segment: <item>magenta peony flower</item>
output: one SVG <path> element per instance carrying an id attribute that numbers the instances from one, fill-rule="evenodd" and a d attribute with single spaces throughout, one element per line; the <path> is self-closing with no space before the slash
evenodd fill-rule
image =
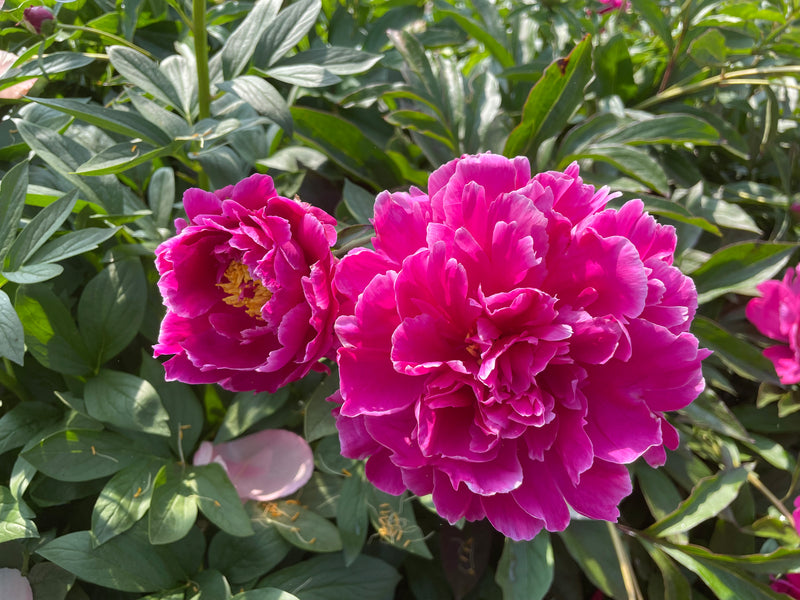
<path id="1" fill-rule="evenodd" d="M 336 330 L 343 345 L 338 353 L 342 404 L 335 412 L 344 456 L 365 459 L 368 478 L 382 490 L 397 495 L 407 488 L 418 495 L 430 495 L 440 514 L 450 522 L 488 518 L 497 530 L 516 540 L 533 538 L 542 527 L 562 531 L 570 522 L 570 508 L 590 518 L 616 520 L 620 500 L 632 491 L 626 464 L 643 455 L 652 465 L 665 462 L 665 447 L 676 448 L 679 436 L 662 414 L 688 405 L 704 387 L 699 362 L 709 354 L 688 331 L 697 305 L 694 283 L 671 264 L 676 242 L 674 229 L 657 224 L 637 199 L 616 210 L 601 210 L 612 195 L 582 183 L 576 166 L 531 177 L 528 159 L 485 155 L 464 156 L 441 167 L 430 176 L 428 195 L 412 187 L 410 193 L 380 193 L 375 204 L 373 250 L 355 250 L 340 262 L 334 282 L 343 299 Z"/>
<path id="2" fill-rule="evenodd" d="M 46 34 L 52 32 L 51 23 L 45 23 L 49 21 L 55 21 L 55 17 L 51 10 L 44 6 L 33 6 L 26 8 L 23 12 L 23 23 L 31 33 L 41 34 L 44 30 Z"/>
<path id="3" fill-rule="evenodd" d="M 757 289 L 763 295 L 749 301 L 746 308 L 746 316 L 762 334 L 783 344 L 767 348 L 763 353 L 765 357 L 772 361 L 781 382 L 786 385 L 800 382 L 800 280 L 795 274 L 794 269 L 789 268 L 782 281 L 771 280 L 758 284 Z"/>
<path id="4" fill-rule="evenodd" d="M 0 598 L 5 598 L 17 600 L 33 600 L 33 594 L 28 580 L 23 576 L 19 570 L 11 568 L 0 568 Z"/>
<path id="5" fill-rule="evenodd" d="M 331 290 L 333 268 L 336 261 L 329 248 L 336 241 L 335 220 L 324 211 L 299 201 L 277 196 L 271 177 L 256 174 L 234 185 L 213 193 L 191 188 L 184 194 L 184 206 L 190 221 L 177 220 L 178 235 L 156 248 L 156 265 L 161 276 L 158 284 L 168 310 L 162 324 L 155 355 L 175 355 L 164 363 L 167 379 L 195 383 L 218 383 L 230 390 L 272 391 L 307 374 L 311 370 L 325 370 L 318 359 L 334 353 L 333 323 L 338 306 Z"/>
<path id="6" fill-rule="evenodd" d="M 800 600 L 800 573 L 791 573 L 785 575 L 782 577 L 773 581 L 770 586 L 774 591 L 785 594 L 796 600 Z"/>
<path id="7" fill-rule="evenodd" d="M 197 466 L 217 462 L 224 468 L 242 500 L 254 500 L 264 502 L 288 495 L 302 487 L 311 477 L 314 467 L 312 450 L 306 441 L 298 435 L 286 430 L 265 430 L 227 442 L 216 444 L 206 441 L 201 443 L 194 457 L 193 464 Z"/>
<path id="8" fill-rule="evenodd" d="M 624 5 L 624 9 L 626 10 L 629 8 L 630 4 L 628 0 L 597 0 L 606 7 L 601 10 L 599 10 L 597 14 L 602 14 L 613 11 L 618 10 Z"/>

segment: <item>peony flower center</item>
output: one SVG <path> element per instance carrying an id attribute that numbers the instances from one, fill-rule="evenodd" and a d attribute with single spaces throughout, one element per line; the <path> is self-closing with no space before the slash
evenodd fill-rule
<path id="1" fill-rule="evenodd" d="M 244 264 L 233 260 L 228 266 L 223 276 L 225 281 L 215 284 L 227 294 L 223 299 L 226 304 L 236 307 L 244 307 L 248 315 L 261 319 L 261 308 L 271 299 L 272 293 L 259 282 L 252 279 L 249 270 Z"/>

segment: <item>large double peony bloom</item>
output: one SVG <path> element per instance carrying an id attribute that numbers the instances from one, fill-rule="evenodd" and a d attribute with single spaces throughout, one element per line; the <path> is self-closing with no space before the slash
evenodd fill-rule
<path id="1" fill-rule="evenodd" d="M 772 280 L 761 283 L 756 287 L 762 296 L 749 301 L 746 308 L 746 316 L 762 334 L 781 343 L 764 350 L 763 355 L 773 363 L 780 380 L 784 385 L 800 383 L 800 279 L 793 268 L 788 268 L 782 281 Z"/>
<path id="2" fill-rule="evenodd" d="M 335 220 L 319 208 L 277 195 L 271 177 L 256 174 L 230 187 L 211 193 L 191 188 L 184 196 L 184 205 L 189 221 L 177 220 L 178 234 L 156 249 L 156 265 L 161 276 L 158 284 L 167 309 L 154 355 L 175 355 L 164 363 L 167 378 L 192 383 L 217 383 L 233 391 L 272 391 L 307 374 L 312 369 L 320 369 L 320 359 L 333 353 L 334 344 L 333 325 L 338 306 L 332 292 L 332 274 L 336 261 L 329 249 L 336 241 Z"/>
<path id="3" fill-rule="evenodd" d="M 697 303 L 693 282 L 672 265 L 676 239 L 673 228 L 657 224 L 637 199 L 616 210 L 603 210 L 610 193 L 582 183 L 576 166 L 531 177 L 528 160 L 486 154 L 455 159 L 430 175 L 428 192 L 380 193 L 375 204 L 373 249 L 358 249 L 341 260 L 334 281 L 341 298 L 341 315 L 336 322 L 342 403 L 336 411 L 343 455 L 365 459 L 368 478 L 385 492 L 431 495 L 438 512 L 450 522 L 488 518 L 497 530 L 514 539 L 531 539 L 543 528 L 562 531 L 570 522 L 570 509 L 591 518 L 617 520 L 619 503 L 632 489 L 626 465 L 643 456 L 652 464 L 663 464 L 666 447 L 676 448 L 679 437 L 662 413 L 686 407 L 703 389 L 700 361 L 708 354 L 688 331 Z"/>

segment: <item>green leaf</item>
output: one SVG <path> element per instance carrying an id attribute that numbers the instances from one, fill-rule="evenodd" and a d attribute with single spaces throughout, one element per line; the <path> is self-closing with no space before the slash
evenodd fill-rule
<path id="1" fill-rule="evenodd" d="M 509 157 L 524 155 L 535 157 L 538 146 L 546 139 L 560 132 L 566 125 L 569 118 L 583 100 L 583 91 L 591 76 L 591 37 L 587 35 L 572 51 L 567 57 L 556 61 L 547 68 L 542 77 L 531 90 L 525 103 L 520 124 L 511 132 L 505 146 L 503 154 Z"/>
<path id="2" fill-rule="evenodd" d="M 295 125 L 295 135 L 313 147 L 323 152 L 342 168 L 356 177 L 368 183 L 375 189 L 390 189 L 402 185 L 403 181 L 395 164 L 378 145 L 364 135 L 361 128 L 335 115 L 307 108 L 295 106 L 290 109 Z"/>
<path id="3" fill-rule="evenodd" d="M 386 115 L 385 119 L 390 123 L 399 127 L 415 131 L 444 143 L 451 151 L 455 152 L 455 144 L 450 133 L 446 127 L 435 117 L 423 112 L 412 110 L 397 110 Z"/>
<path id="4" fill-rule="evenodd" d="M 31 586 L 35 598 L 41 598 L 47 600 L 65 600 L 76 579 L 75 575 L 50 562 L 43 561 L 34 565 L 27 574 L 27 579 Z"/>
<path id="5" fill-rule="evenodd" d="M 322 381 L 312 394 L 305 408 L 304 437 L 309 442 L 337 433 L 335 422 L 332 412 L 333 404 L 326 399 L 339 389 L 339 380 L 338 373 L 333 373 Z"/>
<path id="6" fill-rule="evenodd" d="M 261 69 L 265 69 L 274 63 L 291 49 L 295 47 L 313 26 L 321 9 L 321 0 L 299 0 L 280 11 L 272 22 L 259 39 L 254 52 L 253 65 Z M 249 38 L 248 43 L 252 44 L 255 38 Z"/>
<path id="7" fill-rule="evenodd" d="M 268 503 L 265 508 L 264 517 L 275 526 L 278 532 L 289 542 L 293 545 L 304 550 L 314 552 L 334 552 L 342 549 L 342 541 L 338 530 L 330 521 L 306 508 L 293 500 L 283 500 Z"/>
<path id="8" fill-rule="evenodd" d="M 274 587 L 296 595 L 299 600 L 338 600 L 354 598 L 361 600 L 384 600 L 393 596 L 394 590 L 400 578 L 396 570 L 385 562 L 376 558 L 360 555 L 349 567 L 345 565 L 341 554 L 318 556 L 283 569 L 267 576 L 258 583 L 259 587 Z"/>
<path id="9" fill-rule="evenodd" d="M 165 228 L 169 226 L 173 208 L 175 204 L 175 176 L 172 167 L 161 167 L 155 171 L 151 177 L 147 192 L 148 204 L 152 212 L 157 226 Z"/>
<path id="10" fill-rule="evenodd" d="M 208 556 L 209 566 L 223 572 L 232 583 L 242 583 L 250 581 L 267 573 L 283 560 L 289 552 L 292 546 L 279 534 L 274 525 L 263 519 L 261 504 L 249 503 L 244 507 L 249 513 L 254 534 L 247 537 L 240 537 L 221 531 L 216 534 L 209 545 Z"/>
<path id="11" fill-rule="evenodd" d="M 634 465 L 634 470 L 641 489 L 648 507 L 651 513 L 655 519 L 661 519 L 671 512 L 681 501 L 681 497 L 674 483 L 661 469 L 654 469 L 638 460 Z"/>
<path id="12" fill-rule="evenodd" d="M 106 203 L 109 199 L 100 197 L 97 191 L 85 180 L 74 174 L 74 170 L 82 163 L 89 159 L 90 152 L 75 141 L 48 128 L 18 118 L 13 120 L 15 125 L 26 144 L 43 160 L 59 174 L 75 187 L 79 189 L 87 200 L 108 210 Z"/>
<path id="13" fill-rule="evenodd" d="M 240 392 L 236 396 L 225 414 L 224 420 L 217 433 L 215 442 L 218 443 L 234 439 L 240 436 L 257 423 L 273 414 L 285 404 L 289 397 L 288 389 L 282 388 L 273 394 L 263 392 L 256 394 L 249 392 Z"/>
<path id="14" fill-rule="evenodd" d="M 23 457 L 43 473 L 59 481 L 72 482 L 88 481 L 113 474 L 127 466 L 146 453 L 137 443 L 113 432 L 84 429 L 72 429 L 52 434 L 30 449 L 22 453 Z"/>
<path id="15" fill-rule="evenodd" d="M 183 145 L 184 141 L 178 140 L 163 146 L 153 146 L 139 141 L 125 142 L 111 146 L 100 151 L 78 167 L 75 172 L 80 175 L 89 176 L 95 176 L 120 173 L 139 165 L 163 156 L 175 154 Z"/>
<path id="16" fill-rule="evenodd" d="M 296 596 L 287 592 L 274 588 L 257 588 L 236 594 L 233 598 L 233 600 L 300 600 Z"/>
<path id="17" fill-rule="evenodd" d="M 593 57 L 594 61 L 595 83 L 599 96 L 604 97 L 616 95 L 625 100 L 631 99 L 637 93 L 637 87 L 633 77 L 633 66 L 625 38 L 621 33 L 617 33 L 594 48 Z"/>
<path id="18" fill-rule="evenodd" d="M 100 545 L 128 530 L 144 515 L 149 508 L 156 476 L 163 465 L 164 459 L 143 458 L 116 473 L 107 483 L 97 498 L 92 514 L 92 533 L 95 545 Z"/>
<path id="19" fill-rule="evenodd" d="M 775 384 L 779 383 L 773 364 L 753 345 L 733 335 L 715 322 L 698 314 L 692 324 L 692 332 L 698 337 L 701 346 L 714 351 L 714 356 L 739 375 L 758 382 L 769 382 Z"/>
<path id="20" fill-rule="evenodd" d="M 55 539 L 37 550 L 42 557 L 73 573 L 85 581 L 118 590 L 132 592 L 148 592 L 176 587 L 186 580 L 188 576 L 174 550 L 165 546 L 152 546 L 139 528 L 134 528 L 98 547 L 94 547 L 91 533 L 87 531 L 74 532 Z"/>
<path id="21" fill-rule="evenodd" d="M 716 252 L 702 265 L 690 274 L 695 283 L 698 294 L 698 302 L 701 304 L 732 291 L 751 291 L 756 285 L 773 277 L 785 266 L 796 249 L 798 245 L 786 243 L 742 242 L 725 247 Z"/>
<path id="22" fill-rule="evenodd" d="M 42 246 L 70 215 L 76 202 L 77 190 L 73 190 L 43 209 L 27 224 L 11 246 L 8 253 L 9 271 L 14 271 L 20 268 L 34 252 Z"/>
<path id="23" fill-rule="evenodd" d="M 170 80 L 159 68 L 157 64 L 139 52 L 130 48 L 122 46 L 110 46 L 107 50 L 109 60 L 114 68 L 127 80 L 159 100 L 177 109 L 181 109 L 182 102 Z"/>
<path id="24" fill-rule="evenodd" d="M 374 194 L 345 178 L 342 194 L 343 200 L 347 208 L 358 223 L 366 224 L 373 217 L 374 211 L 374 206 L 376 198 Z"/>
<path id="25" fill-rule="evenodd" d="M 0 182 L 0 269 L 6 256 L 14 240 L 25 205 L 26 192 L 28 184 L 28 161 L 22 161 L 7 171 Z"/>
<path id="26" fill-rule="evenodd" d="M 417 98 L 426 103 L 441 115 L 440 108 L 433 102 L 443 96 L 438 81 L 434 75 L 430 61 L 426 55 L 424 47 L 413 34 L 405 30 L 388 30 L 387 35 L 403 58 L 407 65 L 419 80 L 423 87 L 424 93 L 420 92 Z M 410 93 L 417 95 L 419 90 L 411 89 Z M 405 93 L 401 89 L 400 94 Z"/>
<path id="27" fill-rule="evenodd" d="M 259 73 L 278 80 L 288 84 L 312 88 L 334 85 L 340 82 L 341 78 L 324 68 L 317 65 L 297 65 L 283 66 L 275 65 L 263 70 L 258 70 Z"/>
<path id="28" fill-rule="evenodd" d="M 150 506 L 148 528 L 150 544 L 157 546 L 181 540 L 189 533 L 197 517 L 197 504 L 195 498 L 196 491 L 185 478 L 184 467 L 174 464 L 168 464 L 161 468 L 155 479 Z"/>
<path id="29" fill-rule="evenodd" d="M 545 597 L 553 581 L 554 565 L 554 558 L 549 535 L 546 531 L 541 531 L 533 540 L 517 542 L 506 538 L 503 552 L 498 562 L 495 580 L 503 591 L 503 600 L 540 600 Z"/>
<path id="30" fill-rule="evenodd" d="M 721 143 L 721 137 L 718 131 L 706 121 L 697 117 L 687 114 L 664 114 L 640 121 L 616 130 L 602 137 L 599 143 L 606 144 L 622 144 L 633 145 L 656 144 L 681 144 L 690 143 L 696 145 L 717 145 Z"/>
<path id="31" fill-rule="evenodd" d="M 671 35 L 671 25 L 660 4 L 657 0 L 632 0 L 633 11 L 645 21 L 661 39 L 670 51 L 673 47 L 673 41 Z"/>
<path id="32" fill-rule="evenodd" d="M 84 392 L 84 398 L 88 414 L 99 421 L 121 428 L 164 436 L 169 436 L 171 432 L 168 423 L 169 417 L 154 387 L 148 381 L 127 373 L 105 369 L 87 381 Z"/>
<path id="33" fill-rule="evenodd" d="M 702 34 L 695 38 L 689 46 L 688 51 L 691 58 L 701 67 L 712 66 L 719 67 L 724 66 L 728 56 L 728 43 L 724 35 L 717 29 L 709 28 L 704 30 Z"/>
<path id="34" fill-rule="evenodd" d="M 776 600 L 785 599 L 785 595 L 774 592 L 766 585 L 756 581 L 737 567 L 727 567 L 693 555 L 686 551 L 689 547 L 674 547 L 662 546 L 664 552 L 686 568 L 697 574 L 700 578 L 720 600 Z"/>
<path id="35" fill-rule="evenodd" d="M 638 193 L 636 194 L 624 194 L 623 197 L 627 199 L 628 197 L 641 199 L 644 202 L 645 208 L 649 213 L 669 218 L 676 221 L 698 227 L 718 237 L 722 236 L 720 229 L 714 224 L 710 222 L 705 218 L 694 214 L 680 204 L 676 202 L 657 197 L 652 195 Z"/>
<path id="36" fill-rule="evenodd" d="M 365 52 L 354 48 L 342 47 L 320 47 L 300 52 L 290 57 L 283 58 L 276 62 L 273 66 L 292 66 L 317 65 L 324 68 L 334 75 L 352 75 L 366 71 L 382 59 L 382 55 Z"/>
<path id="37" fill-rule="evenodd" d="M 237 76 L 245 70 L 258 45 L 254 42 L 262 37 L 268 30 L 273 23 L 280 7 L 281 0 L 257 0 L 242 22 L 231 34 L 226 41 L 220 53 L 223 75 L 224 79 L 229 80 Z"/>
<path id="38" fill-rule="evenodd" d="M 669 188 L 666 174 L 663 168 L 646 150 L 624 145 L 593 145 L 577 154 L 568 156 L 562 159 L 562 163 L 568 164 L 575 160 L 588 158 L 607 163 L 614 167 L 626 175 L 642 183 L 654 191 L 665 196 L 669 194 Z"/>
<path id="39" fill-rule="evenodd" d="M 29 61 L 18 68 L 10 69 L 0 76 L 0 89 L 7 87 L 22 80 L 41 75 L 51 75 L 81 68 L 93 62 L 95 57 L 75 52 L 56 52 L 38 59 Z"/>
<path id="40" fill-rule="evenodd" d="M 20 365 L 23 365 L 25 349 L 24 336 L 24 331 L 22 323 L 8 296 L 4 291 L 0 290 L 0 357 L 7 358 Z"/>
<path id="41" fill-rule="evenodd" d="M 243 100 L 258 112 L 277 124 L 287 135 L 291 135 L 293 130 L 292 116 L 286 101 L 274 87 L 262 78 L 250 75 L 244 75 L 233 80 L 217 84 L 218 88 L 231 92 Z"/>
<path id="42" fill-rule="evenodd" d="M 693 489 L 689 497 L 684 501 L 671 513 L 658 521 L 644 531 L 649 535 L 664 537 L 687 532 L 699 524 L 716 516 L 736 499 L 742 486 L 747 479 L 748 469 L 744 467 L 739 467 L 731 469 L 724 470 L 710 477 L 701 479 Z"/>
<path id="43" fill-rule="evenodd" d="M 515 66 L 516 62 L 514 58 L 508 50 L 503 46 L 502 41 L 495 38 L 492 32 L 485 25 L 452 10 L 440 10 L 440 15 L 452 18 L 471 38 L 483 44 L 487 51 L 505 68 L 509 68 Z"/>
<path id="44" fill-rule="evenodd" d="M 188 600 L 230 600 L 232 596 L 229 584 L 223 575 L 218 571 L 211 569 L 205 569 L 193 576 L 189 589 Z"/>
<path id="45" fill-rule="evenodd" d="M 32 100 L 42 105 L 75 117 L 107 131 L 111 131 L 135 139 L 139 138 L 153 145 L 165 145 L 170 143 L 171 137 L 163 130 L 140 115 L 134 112 L 117 110 L 93 104 L 88 104 L 79 100 L 67 98 L 58 99 L 33 97 Z"/>
<path id="46" fill-rule="evenodd" d="M 53 405 L 37 401 L 27 401 L 19 404 L 4 414 L 0 420 L 0 454 L 14 448 L 23 446 L 39 432 L 58 421 L 62 415 L 62 411 Z"/>
<path id="47" fill-rule="evenodd" d="M 143 319 L 146 306 L 147 285 L 142 265 L 138 258 L 133 258 L 111 263 L 87 284 L 80 298 L 78 306 L 78 320 L 81 334 L 93 359 L 94 366 L 98 367 L 123 350 L 135 338 Z"/>
<path id="48" fill-rule="evenodd" d="M 25 333 L 25 341 L 28 351 L 43 365 L 60 373 L 81 376 L 91 370 L 88 358 L 88 352 L 81 339 L 70 312 L 59 298 L 45 285 L 31 285 L 18 288 L 14 303 Z"/>
<path id="49" fill-rule="evenodd" d="M 10 489 L 4 486 L 0 486 L 0 543 L 6 542 L 11 540 L 25 538 L 34 538 L 39 537 L 39 533 L 35 524 L 29 517 L 33 516 L 31 511 L 26 507 L 22 501 L 15 498 Z"/>
<path id="50" fill-rule="evenodd" d="M 614 547 L 607 523 L 601 521 L 573 520 L 565 531 L 559 534 L 572 558 L 577 562 L 587 577 L 605 594 L 614 598 L 627 598 L 628 596 L 622 575 L 620 562 L 615 552 L 610 550 Z"/>
<path id="51" fill-rule="evenodd" d="M 195 467 L 190 470 L 187 476 L 189 483 L 196 491 L 196 499 L 198 507 L 208 519 L 222 530 L 232 535 L 243 537 L 252 535 L 253 531 L 249 517 L 243 508 L 242 503 L 233 485 L 230 481 L 223 467 L 215 462 L 206 465 Z"/>
<path id="52" fill-rule="evenodd" d="M 63 266 L 52 264 L 35 264 L 20 267 L 14 271 L 2 271 L 0 274 L 10 281 L 20 284 L 32 284 L 47 281 L 59 275 L 63 272 Z"/>
<path id="53" fill-rule="evenodd" d="M 639 539 L 641 544 L 652 558 L 662 575 L 664 586 L 664 600 L 683 600 L 692 597 L 690 585 L 687 579 L 677 566 L 662 550 L 643 539 Z"/>
<path id="54" fill-rule="evenodd" d="M 52 263 L 96 249 L 101 243 L 109 239 L 119 231 L 121 227 L 103 228 L 90 227 L 81 230 L 69 232 L 49 241 L 32 255 L 28 262 L 34 264 Z"/>
<path id="55" fill-rule="evenodd" d="M 345 478 L 342 488 L 337 510 L 336 520 L 342 541 L 345 563 L 349 566 L 359 555 L 366 540 L 369 522 L 367 510 L 367 498 L 368 486 L 364 478 L 363 467 L 358 466 L 350 476 Z"/>

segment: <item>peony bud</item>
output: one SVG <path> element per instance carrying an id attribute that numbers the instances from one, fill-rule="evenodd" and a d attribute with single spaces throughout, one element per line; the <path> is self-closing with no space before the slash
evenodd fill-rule
<path id="1" fill-rule="evenodd" d="M 23 13 L 23 24 L 33 33 L 47 35 L 52 32 L 54 23 L 47 23 L 50 21 L 55 21 L 55 17 L 51 10 L 44 6 L 34 6 L 25 9 Z"/>

